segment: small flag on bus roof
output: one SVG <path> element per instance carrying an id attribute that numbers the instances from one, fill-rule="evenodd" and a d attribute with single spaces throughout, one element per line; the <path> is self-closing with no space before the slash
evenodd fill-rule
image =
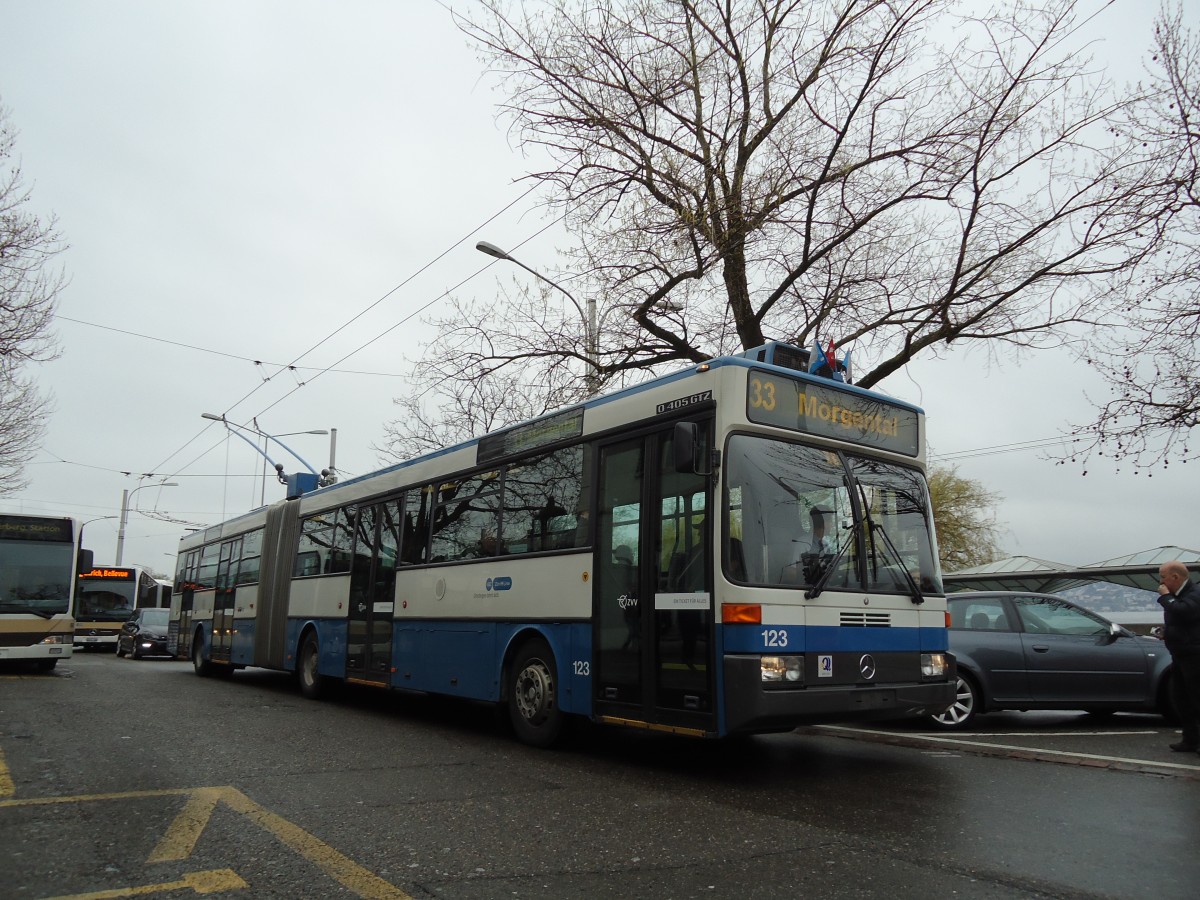
<path id="1" fill-rule="evenodd" d="M 810 363 L 809 372 L 839 382 L 848 383 L 849 377 L 850 351 L 846 352 L 842 361 L 837 360 L 834 341 L 830 338 L 827 349 L 822 348 L 819 339 L 815 339 Z"/>

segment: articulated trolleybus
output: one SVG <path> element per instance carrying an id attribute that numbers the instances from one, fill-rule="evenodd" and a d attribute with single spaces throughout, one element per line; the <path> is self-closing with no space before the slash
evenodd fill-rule
<path id="1" fill-rule="evenodd" d="M 201 676 L 252 665 L 296 672 L 302 693 L 316 697 L 335 680 L 503 703 L 519 739 L 538 746 L 552 744 L 568 716 L 698 737 L 790 730 L 801 724 L 937 714 L 954 698 L 953 660 L 947 652 L 946 610 L 924 471 L 923 412 L 913 406 L 808 372 L 806 351 L 769 344 L 738 357 L 723 357 L 462 444 L 280 502 L 182 538 L 171 613 L 171 639 Z"/>
<path id="2" fill-rule="evenodd" d="M 110 650 L 115 649 L 122 626 L 138 608 L 170 606 L 171 584 L 157 579 L 141 566 L 125 567 L 95 565 L 79 575 L 76 610 L 75 643 L 85 649 L 99 648 Z"/>
<path id="3" fill-rule="evenodd" d="M 72 614 L 76 570 L 79 558 L 78 531 L 75 521 L 70 518 L 0 514 L 0 660 L 29 660 L 40 669 L 51 670 L 60 659 L 72 657 L 74 622 Z"/>

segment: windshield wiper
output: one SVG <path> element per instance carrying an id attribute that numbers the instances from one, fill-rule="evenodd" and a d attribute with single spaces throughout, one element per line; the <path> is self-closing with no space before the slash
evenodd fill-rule
<path id="1" fill-rule="evenodd" d="M 45 619 L 51 619 L 58 612 L 41 609 L 33 607 L 5 606 L 0 608 L 0 612 L 7 614 L 25 613 L 36 615 Z"/>
<path id="2" fill-rule="evenodd" d="M 881 535 L 886 546 L 890 550 L 892 558 L 898 570 L 902 573 L 909 590 L 909 596 L 914 604 L 923 604 L 925 599 L 916 581 L 905 565 L 902 557 L 883 525 L 876 523 L 870 513 L 870 505 L 867 501 L 863 485 L 858 482 L 859 498 L 862 504 L 864 522 L 872 539 L 870 548 L 872 560 L 872 576 L 878 577 L 877 566 L 874 561 L 875 553 L 873 536 L 877 533 Z"/>
<path id="3" fill-rule="evenodd" d="M 909 589 L 909 596 L 914 604 L 922 604 L 925 599 L 916 581 L 909 570 L 903 563 L 903 559 L 887 532 L 884 526 L 873 521 L 868 513 L 866 513 L 868 526 L 872 534 L 877 533 L 882 536 L 884 542 L 890 551 L 898 569 L 903 575 Z"/>
<path id="4" fill-rule="evenodd" d="M 815 599 L 822 593 L 836 568 L 847 550 L 855 540 L 857 525 L 851 530 L 850 539 L 840 545 L 835 555 L 824 569 L 816 582 L 804 595 L 806 599 Z"/>

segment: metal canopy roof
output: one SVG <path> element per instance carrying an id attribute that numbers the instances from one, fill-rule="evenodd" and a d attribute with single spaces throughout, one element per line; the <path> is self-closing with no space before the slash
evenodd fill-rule
<path id="1" fill-rule="evenodd" d="M 1083 566 L 1072 566 L 1026 556 L 1015 556 L 989 564 L 946 574 L 943 578 L 947 591 L 970 590 L 1000 590 L 1056 593 L 1091 582 L 1101 581 L 1156 592 L 1159 583 L 1158 570 L 1162 563 L 1173 560 L 1183 561 L 1194 571 L 1200 571 L 1200 552 L 1169 545 Z"/>

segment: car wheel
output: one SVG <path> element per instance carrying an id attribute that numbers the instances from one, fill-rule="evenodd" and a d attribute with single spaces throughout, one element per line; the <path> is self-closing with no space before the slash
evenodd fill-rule
<path id="1" fill-rule="evenodd" d="M 115 646 L 116 650 L 116 655 L 119 659 L 123 655 L 122 651 L 121 642 L 119 638 L 118 639 Z"/>
<path id="2" fill-rule="evenodd" d="M 556 741 L 563 727 L 564 717 L 557 700 L 556 666 L 552 652 L 544 640 L 539 638 L 526 642 L 514 658 L 507 694 L 510 722 L 518 738 L 524 743 L 538 747 L 548 747 Z"/>
<path id="3" fill-rule="evenodd" d="M 972 679 L 961 672 L 957 677 L 956 684 L 956 696 L 953 704 L 942 714 L 931 716 L 932 721 L 941 728 L 950 729 L 964 729 L 972 722 L 979 710 L 981 703 L 981 696 L 978 688 Z"/>
<path id="4" fill-rule="evenodd" d="M 304 638 L 301 647 L 297 669 L 297 675 L 302 695 L 309 699 L 320 699 L 326 692 L 328 679 L 319 673 L 319 644 L 315 633 L 309 632 Z"/>
<path id="5" fill-rule="evenodd" d="M 195 673 L 201 677 L 207 677 L 212 674 L 212 663 L 204 658 L 204 641 L 201 632 L 197 631 L 192 643 L 192 661 Z"/>
<path id="6" fill-rule="evenodd" d="M 141 654 L 137 646 L 136 640 L 131 640 L 128 656 L 131 660 L 136 660 L 140 658 Z"/>

